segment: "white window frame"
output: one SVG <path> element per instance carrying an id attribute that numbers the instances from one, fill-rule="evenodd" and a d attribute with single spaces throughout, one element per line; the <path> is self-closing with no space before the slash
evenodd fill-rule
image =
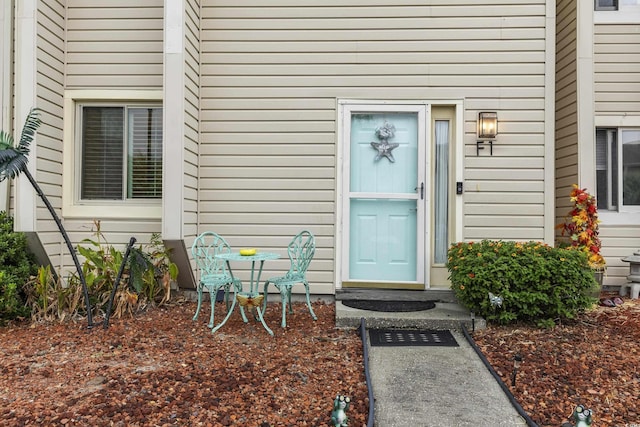
<path id="1" fill-rule="evenodd" d="M 618 145 L 617 150 L 617 157 L 619 173 L 618 178 L 618 210 L 621 212 L 627 212 L 640 213 L 640 206 L 636 205 L 623 205 L 623 192 L 624 190 L 622 174 L 623 166 L 623 160 L 624 142 L 623 133 L 626 131 L 634 131 L 639 132 L 640 128 L 617 128 L 617 141 Z"/>
<path id="2" fill-rule="evenodd" d="M 79 117 L 77 113 L 79 105 L 94 103 L 128 104 L 135 103 L 161 103 L 163 98 L 163 91 L 107 90 L 78 90 L 65 92 L 64 107 L 63 154 L 63 216 L 73 218 L 101 218 L 160 219 L 162 214 L 162 199 L 140 199 L 116 201 L 112 200 L 80 200 L 79 196 L 80 192 L 80 156 L 78 130 L 80 126 L 77 122 Z"/>
<path id="3" fill-rule="evenodd" d="M 617 191 L 618 206 L 611 210 L 606 210 L 600 209 L 598 214 L 600 220 L 608 225 L 640 225 L 640 206 L 628 206 L 622 205 L 623 195 L 623 186 L 621 174 L 622 172 L 622 131 L 627 130 L 638 130 L 639 126 L 625 126 L 621 127 L 613 126 L 600 125 L 596 128 L 610 131 L 612 130 L 616 132 L 617 154 L 617 158 L 619 173 L 615 178 L 618 182 L 618 193 Z M 611 171 L 611 160 L 610 155 L 607 160 L 608 164 L 607 172 L 610 177 Z"/>
<path id="4" fill-rule="evenodd" d="M 597 9 L 597 0 L 595 0 L 596 2 L 594 6 L 594 23 L 598 24 L 607 23 L 640 23 L 640 1 L 636 0 L 618 0 L 618 9 Z M 628 4 L 629 1 L 635 2 L 635 4 Z"/>

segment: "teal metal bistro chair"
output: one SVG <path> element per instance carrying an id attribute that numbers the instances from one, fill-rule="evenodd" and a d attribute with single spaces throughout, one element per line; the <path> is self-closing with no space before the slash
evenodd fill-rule
<path id="1" fill-rule="evenodd" d="M 201 308 L 203 292 L 205 289 L 209 292 L 211 305 L 211 312 L 208 327 L 214 331 L 224 324 L 233 311 L 229 309 L 230 301 L 230 292 L 232 284 L 234 288 L 234 292 L 242 292 L 242 282 L 238 279 L 234 279 L 232 275 L 227 271 L 226 263 L 224 260 L 216 258 L 216 254 L 231 253 L 231 248 L 224 238 L 213 232 L 204 232 L 197 237 L 192 246 L 191 250 L 197 266 L 200 271 L 200 279 L 197 285 L 197 308 L 193 320 L 197 320 Z M 226 304 L 228 313 L 225 319 L 214 329 L 214 315 L 215 303 L 218 291 L 224 288 L 224 300 Z"/>
<path id="2" fill-rule="evenodd" d="M 271 283 L 280 291 L 282 306 L 282 328 L 286 327 L 286 308 L 288 302 L 289 308 L 289 312 L 293 314 L 293 309 L 291 303 L 291 295 L 293 286 L 298 283 L 303 284 L 306 292 L 306 301 L 311 315 L 314 320 L 318 320 L 312 308 L 310 300 L 309 285 L 306 276 L 306 272 L 315 252 L 315 238 L 311 232 L 304 230 L 295 236 L 288 246 L 288 255 L 291 263 L 289 271 L 283 276 L 270 278 L 265 281 L 264 290 L 263 313 L 267 306 L 268 287 Z"/>

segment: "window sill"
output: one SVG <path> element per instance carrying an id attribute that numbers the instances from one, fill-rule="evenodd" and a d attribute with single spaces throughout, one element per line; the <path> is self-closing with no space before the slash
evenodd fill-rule
<path id="1" fill-rule="evenodd" d="M 162 215 L 162 205 L 144 206 L 136 206 L 112 204 L 110 205 L 68 205 L 63 208 L 63 217 L 68 218 L 115 219 L 161 219 Z"/>
<path id="2" fill-rule="evenodd" d="M 615 11 L 594 11 L 594 24 L 636 24 L 640 22 L 640 10 L 637 6 L 629 8 Z"/>
<path id="3" fill-rule="evenodd" d="M 602 225 L 606 226 L 609 225 L 640 225 L 640 216 L 639 212 L 612 212 L 600 211 L 598 215 Z"/>

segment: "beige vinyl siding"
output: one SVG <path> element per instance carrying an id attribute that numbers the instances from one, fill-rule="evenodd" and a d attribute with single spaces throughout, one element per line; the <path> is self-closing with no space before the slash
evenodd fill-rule
<path id="1" fill-rule="evenodd" d="M 640 247 L 640 226 L 617 226 L 601 224 L 600 229 L 600 235 L 603 247 L 602 251 L 607 260 L 606 281 L 607 286 L 616 286 L 628 282 L 627 277 L 630 272 L 630 267 L 628 262 L 623 262 L 622 258 L 629 256 L 638 251 Z"/>
<path id="2" fill-rule="evenodd" d="M 66 90 L 85 89 L 108 89 L 157 90 L 162 88 L 163 12 L 163 0 L 67 0 L 67 10 Z M 101 242 L 123 250 L 131 237 L 136 237 L 139 246 L 148 244 L 152 234 L 161 232 L 161 219 L 108 218 L 100 221 Z M 64 224 L 74 245 L 80 244 L 84 238 L 97 240 L 95 218 L 64 218 Z M 61 238 L 58 242 L 58 252 L 62 252 L 64 264 L 70 269 L 74 265 Z"/>
<path id="3" fill-rule="evenodd" d="M 594 68 L 595 90 L 595 108 L 597 116 L 640 116 L 640 33 L 638 29 L 638 24 L 596 24 L 594 31 Z"/>
<path id="4" fill-rule="evenodd" d="M 596 24 L 594 30 L 594 67 L 596 120 L 613 127 L 630 123 L 634 126 L 640 121 L 640 35 L 637 24 Z M 625 283 L 629 274 L 629 263 L 622 262 L 621 259 L 634 253 L 640 248 L 640 225 L 627 225 L 617 220 L 615 225 L 604 220 L 600 225 L 600 235 L 603 247 L 602 251 L 607 261 L 607 285 L 615 286 Z M 618 214 L 607 214 L 608 219 Z"/>
<path id="5" fill-rule="evenodd" d="M 198 164 L 200 133 L 199 123 L 200 95 L 200 1 L 190 0 L 186 2 L 185 61 L 185 127 L 184 148 L 185 152 L 184 201 L 184 236 L 186 241 L 191 244 L 198 232 Z"/>
<path id="6" fill-rule="evenodd" d="M 200 230 L 213 229 L 224 235 L 234 247 L 251 246 L 284 253 L 284 248 L 294 233 L 308 227 L 318 237 L 318 250 L 309 277 L 315 292 L 332 293 L 335 243 L 337 140 L 336 107 L 338 99 L 407 100 L 464 99 L 465 162 L 465 239 L 489 238 L 542 239 L 544 235 L 543 220 L 545 69 L 545 1 L 504 0 L 500 1 L 446 0 L 427 2 L 414 0 L 374 1 L 353 0 L 307 1 L 244 1 L 214 0 L 203 3 L 202 46 L 202 124 L 200 177 Z M 492 158 L 485 152 L 476 158 L 475 139 L 477 111 L 498 110 L 500 134 Z M 264 264 L 268 274 L 281 271 L 288 265 L 286 260 Z M 522 202 L 534 209 L 519 209 Z"/>
<path id="7" fill-rule="evenodd" d="M 67 0 L 67 64 L 66 89 L 104 89 L 108 88 L 157 89 L 162 87 L 163 17 L 163 0 Z"/>
<path id="8" fill-rule="evenodd" d="M 145 247 L 150 242 L 152 234 L 160 232 L 160 220 L 154 220 L 137 221 L 133 220 L 109 220 L 100 222 L 100 228 L 101 236 L 96 235 L 97 229 L 96 225 L 91 219 L 81 220 L 65 220 L 65 227 L 74 246 L 79 245 L 95 248 L 86 243 L 81 243 L 85 239 L 89 239 L 98 242 L 105 246 L 110 245 L 123 253 L 131 237 L 136 237 L 136 247 L 142 246 Z M 73 261 L 62 240 L 59 244 L 62 251 L 64 264 L 69 271 L 75 272 Z M 83 258 L 79 259 L 82 263 Z"/>
<path id="9" fill-rule="evenodd" d="M 36 41 L 37 50 L 36 59 L 36 106 L 41 109 L 42 124 L 37 132 L 35 143 L 31 147 L 36 156 L 36 166 L 35 179 L 59 216 L 61 215 L 62 179 L 62 137 L 63 117 L 62 110 L 64 86 L 64 29 L 65 9 L 63 1 L 48 0 L 39 2 L 37 14 Z M 53 265 L 58 268 L 64 265 L 62 258 L 66 249 L 61 235 L 51 215 L 40 198 L 36 196 L 36 216 L 38 236 Z M 20 123 L 19 130 L 24 125 Z"/>
<path id="10" fill-rule="evenodd" d="M 556 223 L 561 223 L 571 207 L 569 197 L 572 184 L 578 184 L 578 136 L 577 113 L 577 16 L 576 3 L 572 0 L 557 1 L 556 48 L 556 128 L 555 136 L 556 142 Z"/>

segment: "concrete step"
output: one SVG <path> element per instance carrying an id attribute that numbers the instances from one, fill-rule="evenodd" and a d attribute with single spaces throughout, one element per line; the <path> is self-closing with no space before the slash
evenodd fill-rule
<path id="1" fill-rule="evenodd" d="M 401 290 L 379 289 L 351 288 L 345 288 L 336 290 L 335 300 L 350 300 L 354 299 L 375 300 L 419 301 L 457 302 L 455 296 L 452 290 L 443 288 L 438 289 L 416 290 Z"/>
<path id="2" fill-rule="evenodd" d="M 395 328 L 444 329 L 461 330 L 463 323 L 469 331 L 487 327 L 484 319 L 474 316 L 457 302 L 454 293 L 449 289 L 429 289 L 422 291 L 413 291 L 374 289 L 341 289 L 336 292 L 336 326 L 344 328 L 359 327 L 362 318 L 365 318 L 367 328 Z M 378 312 L 367 310 L 361 310 L 345 306 L 342 302 L 347 300 L 386 300 L 409 301 L 434 301 L 436 307 L 429 310 L 410 312 Z"/>
<path id="3" fill-rule="evenodd" d="M 461 330 L 464 324 L 469 331 L 476 329 L 482 329 L 486 327 L 486 323 L 484 319 L 474 316 L 465 308 L 454 302 L 436 302 L 436 307 L 429 310 L 410 312 L 380 312 L 357 309 L 345 306 L 341 300 L 336 300 L 336 326 L 340 328 L 356 328 L 360 326 L 363 317 L 367 328 L 408 328 L 441 330 L 446 329 Z"/>

